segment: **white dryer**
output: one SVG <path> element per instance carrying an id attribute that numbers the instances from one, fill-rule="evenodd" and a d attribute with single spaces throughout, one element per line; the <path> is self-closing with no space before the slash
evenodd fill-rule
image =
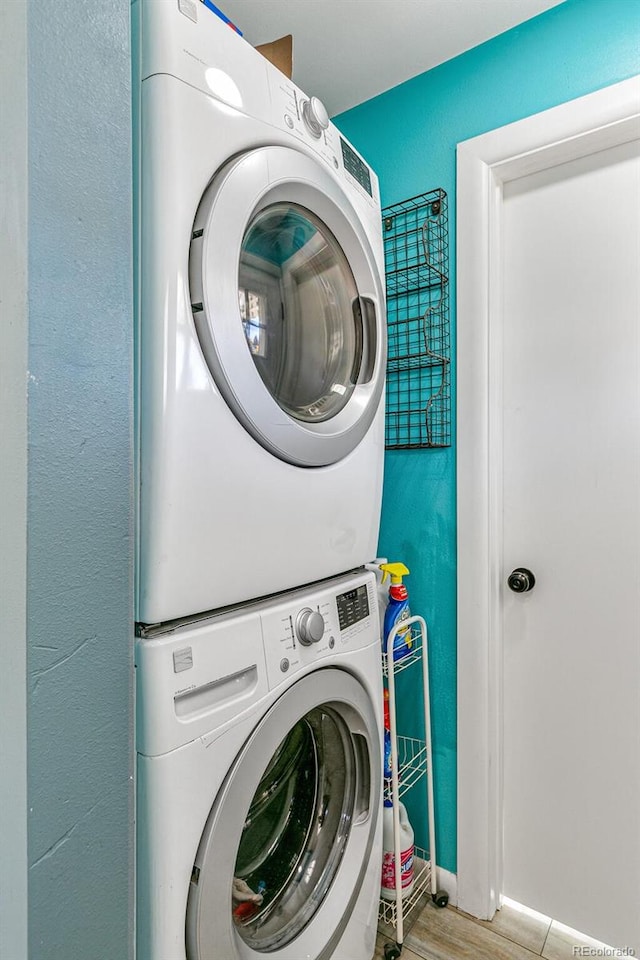
<path id="1" fill-rule="evenodd" d="M 336 577 L 314 591 L 301 590 L 164 632 L 151 631 L 137 643 L 137 959 L 149 960 L 371 960 L 374 951 L 381 864 L 381 670 L 376 589 L 373 573 Z"/>
<path id="2" fill-rule="evenodd" d="M 376 555 L 381 498 L 384 438 L 385 321 L 380 207 L 377 177 L 331 122 L 318 99 L 309 98 L 203 4 L 189 0 L 138 0 L 133 4 L 140 69 L 138 411 L 139 461 L 138 622 L 162 622 L 299 586 L 360 566 Z"/>

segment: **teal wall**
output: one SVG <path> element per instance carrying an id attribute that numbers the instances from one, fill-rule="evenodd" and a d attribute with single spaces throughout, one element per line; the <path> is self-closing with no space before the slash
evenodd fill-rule
<path id="1" fill-rule="evenodd" d="M 27 17 L 28 163 L 28 362 L 27 573 L 28 908 L 29 960 L 126 960 L 132 954 L 133 904 L 132 529 L 132 249 L 131 98 L 128 0 L 78 4 L 77 0 L 28 0 Z"/>
<path id="2" fill-rule="evenodd" d="M 450 197 L 452 333 L 455 351 L 455 163 L 456 143 L 640 73 L 640 0 L 567 0 L 557 7 L 333 119 L 379 174 L 383 206 L 442 186 Z M 408 578 L 412 609 L 425 615 L 430 626 L 431 683 L 434 701 L 434 762 L 436 782 L 438 861 L 446 870 L 456 870 L 456 580 L 455 447 L 445 450 L 387 452 L 379 554 L 406 562 L 413 574 Z M 412 812 L 415 827 L 421 823 L 421 810 Z M 424 832 L 418 828 L 417 834 L 424 843 Z"/>

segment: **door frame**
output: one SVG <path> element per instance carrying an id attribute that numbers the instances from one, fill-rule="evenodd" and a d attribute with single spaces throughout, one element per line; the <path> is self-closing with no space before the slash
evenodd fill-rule
<path id="1" fill-rule="evenodd" d="M 502 385 L 501 221 L 504 183 L 640 138 L 640 75 L 458 144 L 457 149 L 457 400 L 458 768 L 458 907 L 467 913 L 489 920 L 501 903 L 503 868 L 502 642 L 500 610 L 503 574 L 501 553 Z"/>

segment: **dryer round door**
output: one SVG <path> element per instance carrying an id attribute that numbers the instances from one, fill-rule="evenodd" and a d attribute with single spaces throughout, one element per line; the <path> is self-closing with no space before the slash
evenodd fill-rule
<path id="1" fill-rule="evenodd" d="M 236 417 L 261 445 L 278 457 L 293 464 L 308 467 L 327 465 L 346 457 L 362 441 L 380 405 L 385 375 L 385 345 L 384 302 L 381 281 L 369 239 L 347 196 L 332 175 L 319 162 L 291 148 L 273 146 L 256 149 L 231 161 L 215 176 L 203 196 L 195 219 L 190 250 L 189 276 L 193 317 L 203 352 L 215 383 Z"/>
<path id="2" fill-rule="evenodd" d="M 379 733 L 373 708 L 364 688 L 351 674 L 331 667 L 314 672 L 288 689 L 263 718 L 236 759 L 211 810 L 196 856 L 189 890 L 186 919 L 187 960 L 211 960 L 212 956 L 233 960 L 255 960 L 266 955 L 282 960 L 329 959 L 348 921 L 369 862 L 379 812 L 381 781 Z"/>

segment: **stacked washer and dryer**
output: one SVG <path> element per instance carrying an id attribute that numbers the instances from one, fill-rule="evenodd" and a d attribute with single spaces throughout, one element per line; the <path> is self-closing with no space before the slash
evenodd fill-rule
<path id="1" fill-rule="evenodd" d="M 376 176 L 329 120 L 320 100 L 308 97 L 199 0 L 134 0 L 134 21 L 139 73 L 138 131 L 139 261 L 138 383 L 137 784 L 137 957 L 145 960 L 370 960 L 374 947 L 381 852 L 381 694 L 379 630 L 375 577 L 363 566 L 375 556 L 379 526 L 384 438 L 385 327 L 380 206 Z"/>

